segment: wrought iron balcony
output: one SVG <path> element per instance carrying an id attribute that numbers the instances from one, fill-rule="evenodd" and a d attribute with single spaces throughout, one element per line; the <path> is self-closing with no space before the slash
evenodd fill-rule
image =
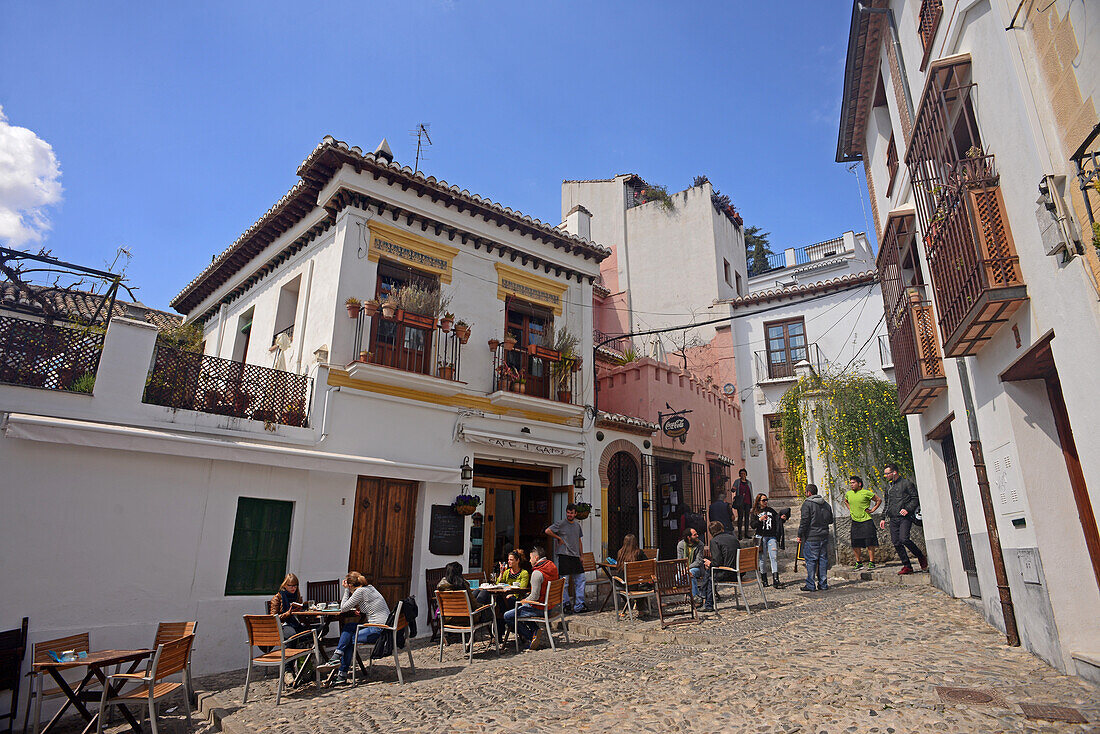
<path id="1" fill-rule="evenodd" d="M 60 322 L 48 323 L 0 315 L 0 383 L 73 392 L 91 393 L 103 346 L 104 329 Z"/>
<path id="2" fill-rule="evenodd" d="M 633 341 L 628 337 L 613 337 L 599 330 L 593 330 L 593 345 L 600 345 L 604 348 L 625 355 L 628 351 L 633 349 Z"/>
<path id="3" fill-rule="evenodd" d="M 889 317 L 890 351 L 893 358 L 895 381 L 897 385 L 899 410 L 903 413 L 922 413 L 937 396 L 945 390 L 947 385 L 936 331 L 931 302 L 927 298 L 923 287 L 910 286 L 907 290 L 907 295 Z"/>
<path id="4" fill-rule="evenodd" d="M 820 373 L 826 368 L 827 362 L 822 356 L 817 343 L 809 343 L 805 347 L 793 348 L 784 353 L 772 352 L 765 350 L 755 352 L 755 361 L 757 381 L 770 380 L 792 380 L 797 379 L 795 368 L 802 361 L 808 362 L 815 372 Z"/>
<path id="5" fill-rule="evenodd" d="M 364 308 L 358 316 L 355 347 L 359 361 L 451 381 L 460 381 L 462 348 L 469 336 L 469 332 L 448 324 L 446 330 L 433 318 L 398 310 L 388 317 L 381 311 L 371 314 Z M 369 333 L 364 334 L 365 328 L 369 323 Z M 370 346 L 366 350 L 362 346 L 364 342 Z"/>
<path id="6" fill-rule="evenodd" d="M 493 353 L 493 392 L 504 391 L 575 405 L 583 405 L 579 379 L 581 360 L 577 358 L 564 358 L 557 352 L 548 348 L 532 346 L 525 349 L 515 348 L 508 350 L 501 344 Z"/>
<path id="7" fill-rule="evenodd" d="M 143 399 L 143 403 L 293 426 L 307 427 L 312 379 L 304 375 L 185 351 L 157 344 Z"/>

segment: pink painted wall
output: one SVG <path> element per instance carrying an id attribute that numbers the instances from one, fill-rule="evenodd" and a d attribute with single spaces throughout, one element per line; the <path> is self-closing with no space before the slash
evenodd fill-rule
<path id="1" fill-rule="evenodd" d="M 709 384 L 678 368 L 649 358 L 643 358 L 634 362 L 601 371 L 599 379 L 599 406 L 601 410 L 633 416 L 654 422 L 658 422 L 658 412 L 667 412 L 666 401 L 676 410 L 693 410 L 686 416 L 691 424 L 684 444 L 677 439 L 671 439 L 659 432 L 652 440 L 657 447 L 694 451 L 693 462 L 706 463 L 706 451 L 719 453 L 735 460 L 734 475 L 740 466 L 742 430 L 739 402 L 723 396 L 718 383 Z"/>

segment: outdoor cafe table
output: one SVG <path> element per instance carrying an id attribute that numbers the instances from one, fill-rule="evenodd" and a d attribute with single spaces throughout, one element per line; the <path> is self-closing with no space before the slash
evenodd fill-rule
<path id="1" fill-rule="evenodd" d="M 106 669 L 126 663 L 131 663 L 127 673 L 134 672 L 141 661 L 153 654 L 154 650 L 144 649 L 142 650 L 106 650 L 89 652 L 86 657 L 67 662 L 58 662 L 50 661 L 34 663 L 32 667 L 36 671 L 44 671 L 49 673 L 68 700 L 54 716 L 42 731 L 49 732 L 56 726 L 69 705 L 74 705 L 82 717 L 88 722 L 83 731 L 88 732 L 96 728 L 98 716 L 102 715 L 102 711 L 92 714 L 83 703 L 88 700 L 99 700 L 101 694 L 87 691 L 88 686 L 95 678 L 106 687 L 107 677 Z M 62 675 L 63 671 L 79 667 L 87 667 L 88 671 L 74 692 Z M 123 705 L 119 709 L 133 731 L 137 733 L 141 732 L 141 725 Z M 125 681 L 110 685 L 107 698 L 117 695 Z"/>
<path id="2" fill-rule="evenodd" d="M 610 593 L 605 596 L 598 610 L 602 612 L 608 602 L 616 592 L 615 587 L 615 578 L 614 573 L 619 568 L 617 564 L 611 564 L 604 562 L 596 564 L 605 574 L 610 584 Z"/>

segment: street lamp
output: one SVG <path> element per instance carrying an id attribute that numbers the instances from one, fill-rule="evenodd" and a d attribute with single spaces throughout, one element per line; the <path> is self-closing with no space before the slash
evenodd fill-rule
<path id="1" fill-rule="evenodd" d="M 460 468 L 461 474 L 461 480 L 464 482 L 468 482 L 472 480 L 473 476 L 473 469 L 470 463 L 470 457 L 466 456 Z"/>
<path id="2" fill-rule="evenodd" d="M 573 477 L 573 484 L 576 490 L 583 490 L 586 482 L 586 478 L 582 474 L 581 468 L 578 467 Z"/>

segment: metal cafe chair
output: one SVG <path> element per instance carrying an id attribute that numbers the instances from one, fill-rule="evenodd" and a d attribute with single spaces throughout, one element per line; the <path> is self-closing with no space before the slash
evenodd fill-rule
<path id="1" fill-rule="evenodd" d="M 97 728 L 97 734 L 103 731 L 107 711 L 110 706 L 147 703 L 151 729 L 154 734 L 158 732 L 157 723 L 156 702 L 183 687 L 188 730 L 191 725 L 191 709 L 187 678 L 187 672 L 194 635 L 190 634 L 158 646 L 145 673 L 115 673 L 108 675 L 101 697 Z M 108 697 L 116 681 L 124 685 L 129 682 L 140 683 L 136 688 Z M 168 682 L 163 679 L 178 673 L 181 682 Z"/>
<path id="2" fill-rule="evenodd" d="M 278 666 L 279 672 L 276 705 L 280 704 L 287 664 L 313 654 L 315 675 L 318 689 L 321 685 L 319 668 L 321 664 L 320 648 L 316 629 L 310 629 L 294 635 L 284 640 L 282 626 L 276 616 L 258 615 L 242 615 L 248 632 L 248 643 L 249 658 L 242 704 L 247 703 L 247 695 L 253 667 L 267 667 Z M 259 656 L 254 656 L 252 651 L 254 647 L 260 648 L 267 647 L 272 648 L 270 652 L 261 652 Z M 310 646 L 300 647 L 304 642 Z"/>
<path id="3" fill-rule="evenodd" d="M 517 611 L 519 606 L 529 606 L 543 611 L 543 616 L 525 617 L 521 621 L 544 625 L 552 649 L 556 650 L 556 646 L 553 638 L 552 623 L 558 622 L 561 628 L 565 642 L 569 643 L 568 630 L 568 624 L 564 616 L 562 603 L 566 579 L 560 578 L 549 582 L 545 602 L 517 601 Z M 521 619 L 517 613 L 513 630 L 517 653 L 519 650 L 519 642 L 518 627 Z"/>
<path id="4" fill-rule="evenodd" d="M 734 604 L 736 608 L 737 599 L 740 598 L 747 612 L 751 613 L 744 591 L 742 577 L 749 573 L 755 574 L 755 580 L 761 595 L 766 610 L 768 605 L 757 565 L 759 550 L 758 546 L 752 546 L 739 549 L 737 556 L 737 569 L 727 567 L 711 566 L 711 587 L 715 613 L 719 617 L 717 598 L 715 594 L 719 586 L 726 586 L 734 588 L 735 592 Z M 720 582 L 716 580 L 718 570 L 733 575 L 734 580 Z"/>
<path id="5" fill-rule="evenodd" d="M 445 635 L 449 632 L 462 634 L 463 645 L 467 644 L 467 635 L 469 635 L 468 647 L 469 663 L 472 663 L 474 634 L 477 629 L 491 626 L 493 637 L 499 655 L 500 649 L 499 636 L 495 614 L 490 613 L 486 621 L 476 622 L 475 618 L 481 611 L 493 609 L 493 604 L 487 604 L 472 610 L 469 592 L 463 590 L 435 592 L 440 613 L 441 626 L 440 641 L 440 659 L 442 663 Z"/>

